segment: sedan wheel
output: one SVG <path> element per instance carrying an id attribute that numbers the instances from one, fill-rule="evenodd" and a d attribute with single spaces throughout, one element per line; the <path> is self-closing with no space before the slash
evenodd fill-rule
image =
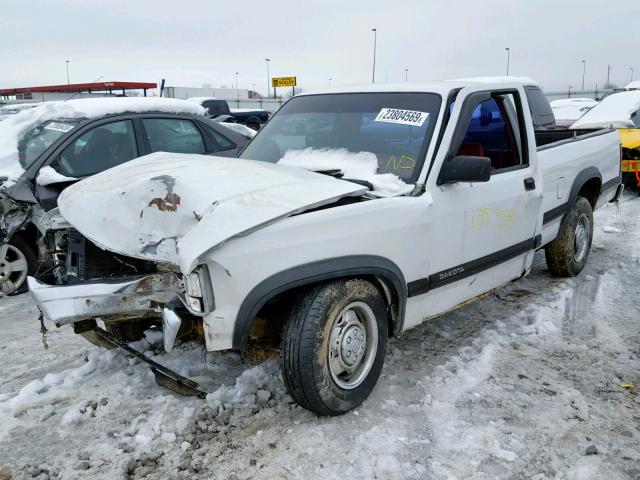
<path id="1" fill-rule="evenodd" d="M 9 295 L 15 293 L 25 284 L 28 273 L 28 263 L 25 254 L 19 249 L 13 245 L 6 243 L 0 246 L 0 292 L 4 295 Z"/>

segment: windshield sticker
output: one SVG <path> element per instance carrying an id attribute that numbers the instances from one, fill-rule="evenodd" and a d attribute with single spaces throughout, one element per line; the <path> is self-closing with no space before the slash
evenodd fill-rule
<path id="1" fill-rule="evenodd" d="M 375 119 L 376 122 L 380 122 L 393 123 L 421 127 L 429 116 L 429 112 L 424 112 L 390 108 L 383 108 L 379 113 Z"/>
<path id="2" fill-rule="evenodd" d="M 49 130 L 61 132 L 65 133 L 68 132 L 74 128 L 74 125 L 66 124 L 58 122 L 52 122 L 43 127 L 47 130 Z"/>

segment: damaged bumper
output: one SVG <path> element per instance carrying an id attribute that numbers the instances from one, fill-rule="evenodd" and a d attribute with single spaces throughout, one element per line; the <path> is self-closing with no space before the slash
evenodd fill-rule
<path id="1" fill-rule="evenodd" d="M 175 298 L 180 289 L 180 283 L 176 275 L 172 273 L 161 273 L 133 279 L 106 281 L 61 286 L 45 284 L 32 277 L 28 278 L 29 289 L 32 297 L 46 319 L 52 322 L 58 327 L 64 325 L 92 318 L 124 315 L 129 316 L 136 316 L 151 313 L 161 313 L 163 306 Z"/>

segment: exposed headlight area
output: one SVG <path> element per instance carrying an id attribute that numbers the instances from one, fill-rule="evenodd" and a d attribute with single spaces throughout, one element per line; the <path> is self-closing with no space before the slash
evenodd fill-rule
<path id="1" fill-rule="evenodd" d="M 192 314 L 201 316 L 214 310 L 215 305 L 212 286 L 209 273 L 206 266 L 199 266 L 189 274 L 183 277 L 184 289 L 181 299 L 185 306 Z"/>

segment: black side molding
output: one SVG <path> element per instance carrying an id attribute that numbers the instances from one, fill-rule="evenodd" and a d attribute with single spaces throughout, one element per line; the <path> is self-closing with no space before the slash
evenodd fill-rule
<path id="1" fill-rule="evenodd" d="M 430 290 L 449 284 L 468 277 L 472 276 L 510 260 L 531 250 L 534 250 L 540 247 L 542 239 L 541 234 L 537 236 L 488 255 L 442 271 L 432 274 L 427 278 L 419 279 L 411 282 L 407 285 L 409 297 L 421 295 L 426 293 Z"/>

